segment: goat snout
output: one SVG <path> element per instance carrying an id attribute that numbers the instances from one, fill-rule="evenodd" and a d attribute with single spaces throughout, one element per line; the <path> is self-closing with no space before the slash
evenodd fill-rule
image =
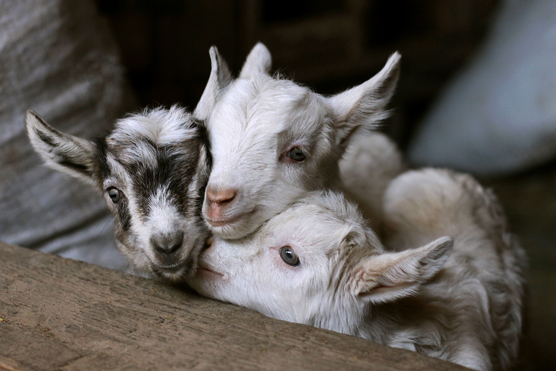
<path id="1" fill-rule="evenodd" d="M 184 235 L 183 231 L 176 231 L 178 232 L 170 233 L 159 234 L 151 236 L 151 242 L 152 246 L 156 252 L 162 256 L 171 256 L 183 245 Z"/>
<path id="2" fill-rule="evenodd" d="M 207 209 L 206 216 L 212 221 L 218 222 L 219 221 L 223 221 L 227 219 L 226 213 L 238 198 L 238 190 L 230 188 L 218 188 L 208 186 L 206 193 L 206 203 Z"/>
<path id="3" fill-rule="evenodd" d="M 234 201 L 237 195 L 237 190 L 230 188 L 221 189 L 217 188 L 209 187 L 207 189 L 207 198 L 210 204 L 215 204 L 220 206 L 227 205 Z"/>

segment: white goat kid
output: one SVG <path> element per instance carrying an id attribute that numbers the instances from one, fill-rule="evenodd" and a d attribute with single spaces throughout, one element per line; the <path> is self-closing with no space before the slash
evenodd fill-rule
<path id="1" fill-rule="evenodd" d="M 443 351 L 450 355 L 452 361 L 477 370 L 508 370 L 514 368 L 519 349 L 519 342 L 522 332 L 525 283 L 526 255 L 515 237 L 510 233 L 504 213 L 492 191 L 483 189 L 471 176 L 446 170 L 425 169 L 405 173 L 394 180 L 387 189 L 384 200 L 385 226 L 385 243 L 389 248 L 401 251 L 442 235 L 450 235 L 454 240 L 454 251 L 437 279 L 424 287 L 421 300 L 433 302 L 427 306 L 444 319 L 444 326 L 449 325 L 458 341 Z"/>
<path id="2" fill-rule="evenodd" d="M 115 218 L 115 234 L 116 246 L 128 259 L 133 267 L 162 279 L 172 281 L 183 281 L 183 276 L 194 273 L 197 268 L 197 257 L 209 233 L 201 215 L 202 201 L 210 170 L 210 156 L 208 142 L 204 129 L 184 109 L 174 106 L 168 110 L 159 108 L 128 116 L 118 121 L 112 133 L 94 143 L 59 131 L 46 124 L 34 111 L 28 111 L 26 118 L 27 129 L 32 145 L 50 167 L 68 174 L 95 186 L 103 192 L 107 203 Z"/>
<path id="3" fill-rule="evenodd" d="M 358 336 L 393 347 L 402 348 L 450 361 L 479 370 L 507 370 L 515 359 L 521 327 L 521 305 L 523 286 L 520 263 L 524 255 L 518 245 L 506 234 L 504 222 L 493 200 L 471 178 L 455 176 L 443 172 L 433 173 L 421 172 L 405 175 L 394 181 L 388 193 L 387 212 L 392 238 L 400 247 L 420 247 L 397 252 L 386 252 L 374 232 L 364 226 L 364 221 L 355 206 L 347 202 L 341 195 L 327 191 L 315 192 L 268 221 L 257 232 L 242 240 L 223 240 L 215 237 L 210 247 L 201 254 L 197 276 L 189 278 L 190 285 L 202 295 L 248 307 L 269 316 Z M 451 233 L 455 237 L 453 246 L 451 237 L 439 237 Z M 397 203 L 391 197 L 403 200 Z"/>
<path id="4" fill-rule="evenodd" d="M 213 233 L 223 238 L 234 239 L 243 237 L 254 231 L 263 223 L 286 208 L 309 191 L 340 187 L 339 162 L 354 133 L 360 129 L 368 129 L 387 116 L 385 107 L 393 93 L 399 73 L 400 54 L 392 55 L 382 70 L 365 83 L 332 97 L 324 97 L 291 81 L 271 76 L 267 73 L 271 63 L 271 56 L 265 46 L 259 43 L 253 49 L 247 58 L 238 79 L 232 79 L 227 67 L 214 46 L 210 50 L 212 69 L 208 83 L 194 114 L 205 121 L 212 145 L 213 165 L 203 204 L 203 214 Z"/>
<path id="5" fill-rule="evenodd" d="M 349 200 L 356 203 L 369 226 L 381 237 L 384 228 L 383 221 L 384 217 L 383 202 L 384 194 L 389 183 L 397 176 L 407 169 L 403 157 L 396 144 L 391 141 L 386 135 L 378 132 L 365 132 L 355 136 L 349 145 L 339 165 L 342 190 Z"/>

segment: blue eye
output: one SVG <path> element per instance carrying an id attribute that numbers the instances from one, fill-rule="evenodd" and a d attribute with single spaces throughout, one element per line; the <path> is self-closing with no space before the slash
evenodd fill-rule
<path id="1" fill-rule="evenodd" d="M 288 151 L 286 155 L 291 159 L 295 161 L 300 162 L 304 161 L 306 159 L 306 155 L 304 151 L 299 147 L 295 147 Z"/>
<path id="2" fill-rule="evenodd" d="M 298 257 L 290 246 L 285 246 L 280 249 L 280 255 L 283 261 L 287 264 L 291 266 L 297 266 L 301 263 L 300 262 Z"/>
<path id="3" fill-rule="evenodd" d="M 113 187 L 107 190 L 108 195 L 112 201 L 113 203 L 117 203 L 121 198 L 121 191 Z"/>

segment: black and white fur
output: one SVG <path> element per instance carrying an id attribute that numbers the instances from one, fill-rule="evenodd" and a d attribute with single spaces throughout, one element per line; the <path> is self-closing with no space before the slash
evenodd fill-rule
<path id="1" fill-rule="evenodd" d="M 59 131 L 51 127 L 33 111 L 28 111 L 26 118 L 27 129 L 32 145 L 50 167 L 68 174 L 95 186 L 103 192 L 108 206 L 115 218 L 115 238 L 118 249 L 127 257 L 134 268 L 159 278 L 170 281 L 179 281 L 197 269 L 197 257 L 208 235 L 208 231 L 201 217 L 203 197 L 211 166 L 210 148 L 204 128 L 188 113 L 182 108 L 174 106 L 169 109 L 157 108 L 130 115 L 118 121 L 113 131 L 94 143 Z"/>

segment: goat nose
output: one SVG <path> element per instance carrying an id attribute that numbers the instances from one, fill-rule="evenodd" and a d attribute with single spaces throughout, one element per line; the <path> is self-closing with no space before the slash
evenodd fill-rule
<path id="1" fill-rule="evenodd" d="M 169 255 L 173 253 L 179 249 L 183 243 L 184 235 L 182 231 L 177 232 L 169 234 L 159 234 L 151 237 L 151 243 L 153 247 L 156 251 L 160 253 Z"/>
<path id="2" fill-rule="evenodd" d="M 229 188 L 219 189 L 220 188 L 207 187 L 207 197 L 208 201 L 212 204 L 217 204 L 221 205 L 229 203 L 235 199 L 237 195 L 237 190 Z"/>

